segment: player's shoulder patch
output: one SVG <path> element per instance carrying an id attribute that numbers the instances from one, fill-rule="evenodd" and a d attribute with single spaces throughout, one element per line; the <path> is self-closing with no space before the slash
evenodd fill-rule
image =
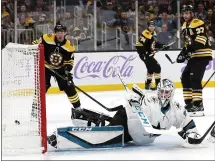
<path id="1" fill-rule="evenodd" d="M 55 34 L 44 34 L 43 36 L 43 40 L 47 43 L 49 44 L 53 44 L 54 42 Z"/>
<path id="2" fill-rule="evenodd" d="M 202 20 L 198 19 L 193 19 L 190 24 L 191 29 L 192 28 L 196 28 L 204 24 L 204 22 Z"/>
<path id="3" fill-rule="evenodd" d="M 143 31 L 142 34 L 145 38 L 150 39 L 152 38 L 152 35 L 147 29 Z"/>
<path id="4" fill-rule="evenodd" d="M 158 103 L 159 101 L 158 97 L 156 96 L 150 96 L 149 98 L 149 102 L 152 103 Z"/>
<path id="5" fill-rule="evenodd" d="M 181 110 L 181 108 L 182 108 L 180 103 L 176 101 L 173 101 L 173 105 L 177 110 Z"/>
<path id="6" fill-rule="evenodd" d="M 69 52 L 74 52 L 75 50 L 75 48 L 70 41 L 71 40 L 67 40 L 66 42 L 62 47 Z"/>

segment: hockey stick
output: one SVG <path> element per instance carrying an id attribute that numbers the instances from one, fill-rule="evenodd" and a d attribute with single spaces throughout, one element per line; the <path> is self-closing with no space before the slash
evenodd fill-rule
<path id="1" fill-rule="evenodd" d="M 177 133 L 181 131 L 181 129 L 171 130 L 164 130 L 154 129 L 151 124 L 147 117 L 142 110 L 142 108 L 140 104 L 138 103 L 133 103 L 133 106 L 132 103 L 128 103 L 131 105 L 132 109 L 133 112 L 137 114 L 138 117 L 141 122 L 142 125 L 146 131 L 147 132 L 151 134 L 166 134 Z M 123 79 L 122 78 L 118 72 L 118 76 L 122 83 L 125 89 L 129 94 L 130 90 L 127 86 Z"/>
<path id="2" fill-rule="evenodd" d="M 166 53 L 165 55 L 166 57 L 170 62 L 172 64 L 176 63 L 176 61 L 172 61 L 172 60 Z"/>
<path id="3" fill-rule="evenodd" d="M 200 139 L 195 139 L 188 137 L 188 143 L 191 144 L 201 144 L 202 142 L 208 134 L 214 127 L 215 125 L 215 120 L 210 127 Z"/>
<path id="4" fill-rule="evenodd" d="M 94 98 L 84 91 L 78 87 L 79 86 L 74 85 L 73 81 L 72 83 L 76 89 L 77 89 L 88 97 L 99 105 L 105 109 L 110 112 L 114 111 L 118 111 L 120 109 L 124 107 L 121 105 L 111 108 L 109 108 L 105 106 Z M 68 78 L 63 77 L 63 76 L 56 71 L 47 67 L 45 68 L 47 68 L 55 74 L 62 79 L 66 81 L 68 81 Z"/>
<path id="5" fill-rule="evenodd" d="M 215 70 L 213 73 L 204 85 L 203 88 L 206 86 L 215 73 Z"/>
<path id="6" fill-rule="evenodd" d="M 102 42 L 103 41 L 97 41 L 97 46 L 101 46 L 103 43 L 117 39 L 115 38 L 117 37 L 113 38 L 112 38 Z"/>
<path id="7" fill-rule="evenodd" d="M 163 50 L 167 47 L 169 47 L 175 43 L 177 41 L 174 41 L 170 43 L 164 47 L 161 48 L 154 53 L 157 53 Z"/>
<path id="8" fill-rule="evenodd" d="M 213 73 L 203 86 L 203 88 L 206 86 L 211 79 L 215 73 L 215 70 Z M 173 62 L 170 57 L 166 54 L 165 55 L 166 57 L 171 63 L 172 64 L 176 63 L 176 61 Z"/>

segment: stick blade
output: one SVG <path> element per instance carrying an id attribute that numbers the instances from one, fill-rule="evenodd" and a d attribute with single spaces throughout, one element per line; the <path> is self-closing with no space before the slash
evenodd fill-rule
<path id="1" fill-rule="evenodd" d="M 170 57 L 166 54 L 165 53 L 165 57 L 171 62 L 172 65 L 173 63 Z"/>

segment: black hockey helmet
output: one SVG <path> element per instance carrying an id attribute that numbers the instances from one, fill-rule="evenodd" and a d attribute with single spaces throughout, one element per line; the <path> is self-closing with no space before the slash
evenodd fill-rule
<path id="1" fill-rule="evenodd" d="M 55 33 L 58 32 L 62 31 L 60 32 L 66 32 L 66 27 L 63 25 L 59 23 L 61 22 L 57 22 L 55 27 L 54 30 Z"/>
<path id="2" fill-rule="evenodd" d="M 194 7 L 191 5 L 183 5 L 182 9 L 182 13 L 188 11 L 193 13 L 194 11 Z"/>
<path id="3" fill-rule="evenodd" d="M 151 25 L 155 26 L 155 22 L 152 20 L 147 23 L 148 27 Z"/>

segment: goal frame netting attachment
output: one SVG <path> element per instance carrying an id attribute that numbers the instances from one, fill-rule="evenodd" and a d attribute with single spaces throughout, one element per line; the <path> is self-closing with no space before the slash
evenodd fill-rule
<path id="1" fill-rule="evenodd" d="M 2 51 L 2 68 L 3 72 L 2 77 L 2 150 L 3 154 L 32 153 L 37 152 L 43 153 L 47 152 L 47 133 L 46 110 L 46 100 L 45 95 L 46 91 L 45 87 L 45 64 L 44 47 L 42 44 L 36 45 L 25 45 L 13 43 L 9 43 Z M 32 117 L 31 113 L 33 109 L 33 103 L 36 103 L 36 108 L 35 110 L 37 115 L 36 117 Z"/>

